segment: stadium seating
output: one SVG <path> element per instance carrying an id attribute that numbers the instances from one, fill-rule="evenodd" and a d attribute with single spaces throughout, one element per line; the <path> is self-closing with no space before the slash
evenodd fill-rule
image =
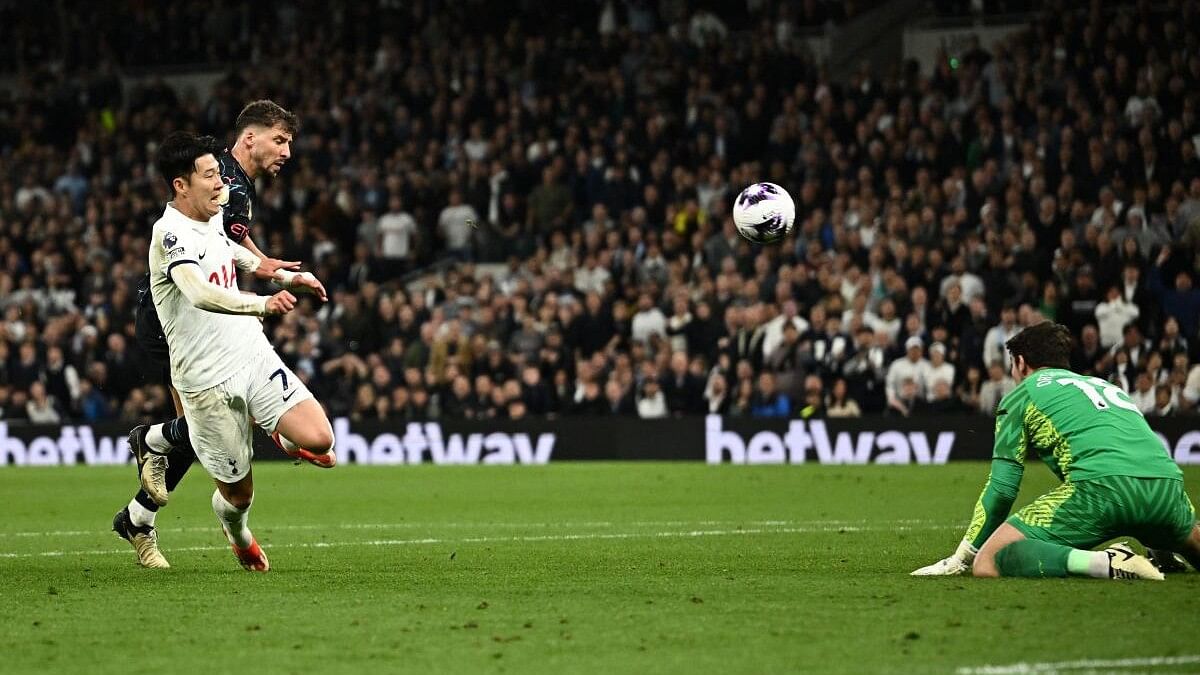
<path id="1" fill-rule="evenodd" d="M 337 6 L 340 21 L 311 21 L 311 7 L 282 3 L 208 12 L 208 3 L 140 4 L 126 30 L 157 30 L 162 40 L 128 41 L 130 53 L 114 53 L 100 40 L 56 47 L 51 39 L 3 46 L 0 64 L 16 85 L 0 92 L 0 414 L 6 420 L 156 420 L 172 416 L 169 395 L 141 380 L 132 320 L 133 290 L 147 266 L 147 236 L 166 194 L 149 161 L 156 139 L 181 126 L 226 137 L 242 104 L 270 97 L 301 116 L 294 158 L 276 180 L 260 184 L 254 236 L 265 252 L 306 262 L 330 287 L 332 301 L 265 324 L 273 343 L 334 415 L 371 419 L 594 415 L 662 416 L 706 414 L 768 416 L 988 414 L 1009 386 L 1002 340 L 1043 317 L 1064 323 L 1078 335 L 1074 368 L 1121 384 L 1148 415 L 1191 414 L 1200 398 L 1200 248 L 1200 58 L 1194 51 L 1200 25 L 1181 1 L 1141 9 L 1045 11 L 1027 32 L 924 73 L 910 64 L 837 84 L 788 32 L 804 23 L 789 2 L 758 2 L 751 13 L 687 12 L 684 3 L 529 3 L 520 25 L 505 18 L 504 3 L 462 2 L 431 16 L 394 2 L 375 14 Z M 800 207 L 796 234 L 782 245 L 757 249 L 736 237 L 729 216 L 729 197 L 757 179 L 787 186 Z M 180 91 L 140 68 L 149 63 L 220 73 L 210 90 Z M 192 16 L 231 44 L 196 44 L 182 17 Z M 110 21 L 99 4 L 72 15 L 85 26 Z M 39 10 L 29 7 L 8 18 L 33 25 Z M 254 40 L 254 26 L 270 22 L 270 39 Z"/>

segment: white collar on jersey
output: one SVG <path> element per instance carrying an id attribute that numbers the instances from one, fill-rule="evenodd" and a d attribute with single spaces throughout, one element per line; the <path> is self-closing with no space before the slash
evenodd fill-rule
<path id="1" fill-rule="evenodd" d="M 180 218 L 188 223 L 194 228 L 201 231 L 207 230 L 212 224 L 213 220 L 202 221 L 198 221 L 184 214 L 178 210 L 173 201 L 166 204 L 166 209 L 175 212 Z M 220 218 L 222 214 L 219 210 L 212 218 Z"/>

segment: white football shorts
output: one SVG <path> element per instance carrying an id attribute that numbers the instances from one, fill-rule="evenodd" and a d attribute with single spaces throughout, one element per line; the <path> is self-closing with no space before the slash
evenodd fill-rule
<path id="1" fill-rule="evenodd" d="M 268 433 L 274 432 L 282 416 L 293 407 L 314 397 L 307 387 L 282 361 L 274 350 L 252 356 L 239 371 L 220 384 L 198 392 L 179 392 L 188 425 L 190 439 L 198 459 L 212 477 L 224 483 L 234 483 L 244 478 L 249 470 L 253 449 L 253 429 L 251 419 Z"/>

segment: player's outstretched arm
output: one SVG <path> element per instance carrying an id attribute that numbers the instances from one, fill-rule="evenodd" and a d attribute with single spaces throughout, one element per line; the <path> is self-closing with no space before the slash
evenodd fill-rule
<path id="1" fill-rule="evenodd" d="M 940 561 L 913 571 L 913 576 L 938 576 L 968 573 L 979 549 L 1007 517 L 1016 498 L 1023 474 L 1026 451 L 1026 440 L 1022 411 L 1026 394 L 1018 388 L 1005 397 L 998 407 L 992 466 L 989 477 L 975 506 L 971 522 L 965 535 L 954 554 Z"/>
<path id="2" fill-rule="evenodd" d="M 316 296 L 323 302 L 328 300 L 326 291 L 322 283 L 313 275 L 307 272 L 296 273 L 280 268 L 284 266 L 299 265 L 297 263 L 257 258 L 246 248 L 237 248 L 235 252 L 235 262 L 240 270 L 252 272 L 260 278 L 271 281 L 281 288 L 295 292 L 307 292 Z M 270 263 L 277 263 L 269 274 L 263 274 L 263 268 Z"/>
<path id="3" fill-rule="evenodd" d="M 297 293 L 306 292 L 315 296 L 323 302 L 328 301 L 326 289 L 320 281 L 311 272 L 302 272 L 298 273 L 280 269 L 275 271 L 271 279 L 277 286 Z"/>
<path id="4" fill-rule="evenodd" d="M 298 261 L 286 261 L 273 258 L 268 256 L 257 247 L 249 232 L 239 241 L 240 247 L 236 254 L 239 260 L 239 266 L 248 271 L 252 271 L 258 278 L 270 281 L 277 270 L 296 270 L 302 264 Z M 243 253 L 251 254 L 257 264 L 253 267 L 243 267 L 241 258 L 251 258 L 250 254 L 243 257 Z"/>
<path id="5" fill-rule="evenodd" d="M 171 272 L 171 279 L 191 304 L 196 308 L 217 313 L 261 316 L 286 313 L 295 307 L 295 298 L 292 294 L 284 291 L 274 296 L 245 295 L 207 282 L 197 265 L 189 263 L 175 266 Z"/>
<path id="6" fill-rule="evenodd" d="M 975 506 L 971 523 L 954 554 L 939 561 L 913 571 L 912 576 L 943 576 L 969 573 L 976 554 L 983 544 L 1007 517 L 1018 493 L 1023 470 L 1023 464 L 1007 458 L 994 458 L 992 465 L 992 470 Z"/>

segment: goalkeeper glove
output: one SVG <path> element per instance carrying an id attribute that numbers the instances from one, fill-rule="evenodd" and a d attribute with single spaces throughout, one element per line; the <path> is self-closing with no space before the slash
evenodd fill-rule
<path id="1" fill-rule="evenodd" d="M 968 540 L 963 539 L 954 554 L 933 564 L 912 571 L 911 576 L 951 576 L 969 573 L 974 559 L 978 551 Z"/>

